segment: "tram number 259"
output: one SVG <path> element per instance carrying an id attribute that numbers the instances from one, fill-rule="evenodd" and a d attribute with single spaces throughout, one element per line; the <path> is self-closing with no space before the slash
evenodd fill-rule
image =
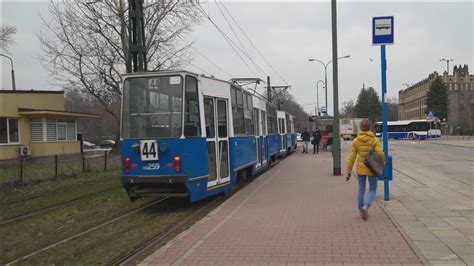
<path id="1" fill-rule="evenodd" d="M 140 148 L 141 160 L 144 161 L 157 161 L 158 159 L 158 151 L 157 142 L 154 140 L 141 140 L 140 143 Z"/>

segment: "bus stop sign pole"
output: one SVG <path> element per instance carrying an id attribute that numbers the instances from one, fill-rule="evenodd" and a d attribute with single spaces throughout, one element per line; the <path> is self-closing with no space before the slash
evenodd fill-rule
<path id="1" fill-rule="evenodd" d="M 394 16 L 388 17 L 374 17 L 372 22 L 372 41 L 373 45 L 380 45 L 381 55 L 381 76 L 382 98 L 382 119 L 383 123 L 382 126 L 383 148 L 385 164 L 384 166 L 383 175 L 381 178 L 384 182 L 384 200 L 387 201 L 390 199 L 389 192 L 389 181 L 392 180 L 392 159 L 388 152 L 388 114 L 386 97 L 387 92 L 386 79 L 386 53 L 385 44 L 393 44 L 394 40 Z"/>
<path id="2" fill-rule="evenodd" d="M 382 124 L 383 132 L 383 149 L 385 161 L 385 165 L 387 165 L 388 157 L 388 124 L 387 119 L 388 121 L 387 103 L 385 98 L 387 90 L 386 87 L 386 52 L 385 45 L 381 45 L 381 68 L 382 90 L 382 112 L 383 126 Z M 387 201 L 390 199 L 389 194 L 389 182 L 385 175 L 385 166 L 384 168 L 384 200 Z"/>

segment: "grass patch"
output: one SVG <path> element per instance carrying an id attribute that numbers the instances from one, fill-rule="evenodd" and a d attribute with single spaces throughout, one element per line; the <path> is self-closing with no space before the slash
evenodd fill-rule
<path id="1" fill-rule="evenodd" d="M 38 249 L 73 235 L 93 226 L 113 218 L 144 205 L 152 200 L 137 201 L 131 204 L 125 192 L 121 190 L 113 190 L 110 192 L 102 195 L 98 197 L 85 199 L 80 201 L 73 205 L 62 208 L 10 224 L 5 225 L 0 228 L 0 238 L 2 242 L 0 256 L 0 263 L 6 263 L 18 257 L 25 255 Z"/>
<path id="2" fill-rule="evenodd" d="M 138 213 L 134 215 L 78 238 L 70 242 L 64 243 L 21 262 L 19 264 L 31 265 L 44 264 L 56 264 L 61 265 L 74 263 L 75 264 L 84 265 L 109 264 L 121 255 L 126 254 L 137 246 L 159 233 L 164 231 L 189 215 L 205 203 L 203 202 L 189 206 L 188 207 L 181 201 L 174 200 L 173 202 L 164 202 L 144 211 Z"/>
<path id="3" fill-rule="evenodd" d="M 51 180 L 33 185 L 28 185 L 17 187 L 11 187 L 8 189 L 0 190 L 0 206 L 4 206 L 11 203 L 35 198 L 63 192 L 70 193 L 84 186 L 95 186 L 95 185 L 107 182 L 114 181 L 118 182 L 120 179 L 120 171 L 118 167 L 105 172 L 91 173 L 85 173 L 69 179 Z"/>
<path id="4" fill-rule="evenodd" d="M 116 188 L 117 190 L 121 189 L 119 180 L 110 180 L 112 181 L 94 183 L 93 185 L 83 185 L 76 188 L 72 190 L 60 191 L 56 193 L 51 194 L 36 198 L 33 200 L 21 201 L 11 204 L 7 204 L 1 207 L 0 208 L 0 220 L 4 220 L 19 216 L 28 213 L 43 209 L 67 202 L 72 200 L 97 193 L 106 190 Z"/>

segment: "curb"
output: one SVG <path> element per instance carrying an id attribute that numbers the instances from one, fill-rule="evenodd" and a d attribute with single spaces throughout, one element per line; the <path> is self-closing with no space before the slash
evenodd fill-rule
<path id="1" fill-rule="evenodd" d="M 397 230 L 405 241 L 410 247 L 410 248 L 420 260 L 420 262 L 424 265 L 431 265 L 418 248 L 404 231 L 390 212 L 384 207 L 382 202 L 380 201 L 379 200 L 378 204 L 386 215 L 387 215 L 389 219 L 396 228 Z"/>

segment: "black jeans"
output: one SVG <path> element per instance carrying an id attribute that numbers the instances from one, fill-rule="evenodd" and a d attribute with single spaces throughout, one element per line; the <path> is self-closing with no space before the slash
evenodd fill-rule
<path id="1" fill-rule="evenodd" d="M 313 145 L 313 154 L 315 153 L 319 153 L 319 148 L 320 144 L 319 142 L 315 142 Z"/>

